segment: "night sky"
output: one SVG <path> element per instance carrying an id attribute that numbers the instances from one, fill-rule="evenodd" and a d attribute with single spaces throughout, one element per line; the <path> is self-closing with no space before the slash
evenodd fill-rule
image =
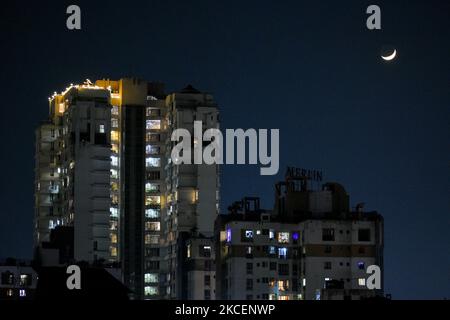
<path id="1" fill-rule="evenodd" d="M 96 2 L 62 1 L 54 2 L 36 1 L 31 4 L 2 4 L 0 23 L 2 53 L 0 133 L 2 140 L 0 199 L 0 257 L 32 258 L 34 163 L 34 129 L 48 114 L 48 96 L 70 84 L 104 77 L 114 79 L 129 76 L 166 82 L 168 92 L 180 89 L 190 83 L 201 90 L 213 93 L 221 109 L 221 128 L 280 128 L 280 170 L 278 176 L 259 176 L 259 166 L 222 166 L 222 208 L 246 195 L 260 195 L 266 208 L 273 206 L 273 184 L 283 177 L 287 165 L 324 170 L 324 180 L 341 182 L 350 195 L 352 207 L 359 202 L 366 202 L 365 210 L 378 210 L 385 217 L 385 292 L 401 299 L 450 297 L 450 243 L 449 239 L 450 189 L 450 1 L 236 1 L 122 1 Z M 66 6 L 78 3 L 82 12 L 82 31 L 69 31 L 66 27 Z M 371 3 L 381 6 L 382 31 L 369 31 L 366 27 L 366 9 Z M 398 57 L 389 64 L 380 58 L 380 51 L 385 44 L 397 48 Z"/>

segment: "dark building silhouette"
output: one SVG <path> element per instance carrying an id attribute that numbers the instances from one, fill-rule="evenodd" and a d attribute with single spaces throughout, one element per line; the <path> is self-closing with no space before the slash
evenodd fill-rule
<path id="1" fill-rule="evenodd" d="M 105 268 L 95 267 L 81 266 L 81 289 L 68 290 L 66 283 L 69 274 L 66 273 L 66 267 L 43 267 L 37 269 L 39 279 L 36 290 L 35 299 L 48 301 L 63 300 L 69 301 L 78 300 L 127 300 L 131 291 L 125 286 Z"/>

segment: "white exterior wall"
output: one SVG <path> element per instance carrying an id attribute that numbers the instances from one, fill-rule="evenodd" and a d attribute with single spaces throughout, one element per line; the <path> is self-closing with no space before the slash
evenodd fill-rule
<path id="1" fill-rule="evenodd" d="M 204 290 L 210 290 L 210 300 L 215 300 L 215 289 L 216 291 L 215 282 L 216 284 L 215 277 L 215 271 L 201 271 L 197 270 L 195 271 L 188 271 L 188 300 L 204 300 Z M 204 279 L 205 275 L 209 275 L 211 280 L 209 286 L 204 286 Z"/>
<path id="2" fill-rule="evenodd" d="M 298 299 L 298 295 L 301 291 L 292 292 L 292 278 L 300 279 L 300 270 L 299 268 L 296 276 L 293 275 L 293 263 L 300 267 L 299 262 L 291 258 L 285 259 L 280 259 L 277 252 L 277 257 L 255 257 L 251 258 L 241 257 L 232 257 L 226 258 L 226 268 L 228 268 L 228 275 L 226 280 L 228 283 L 228 299 L 247 299 L 247 296 L 251 296 L 251 299 L 263 299 L 264 294 L 276 299 L 280 296 L 284 296 L 289 298 L 289 300 Z M 292 239 L 293 232 L 300 232 L 299 224 L 283 224 L 274 222 L 234 221 L 226 225 L 225 230 L 231 229 L 231 241 L 223 245 L 240 246 L 251 246 L 253 251 L 256 252 L 258 246 L 261 247 L 265 246 L 286 247 L 288 251 L 288 254 L 292 254 L 293 247 L 300 251 L 301 238 L 297 244 L 293 244 Z M 253 242 L 249 242 L 241 241 L 241 230 L 252 230 L 254 235 Z M 290 236 L 289 243 L 279 243 L 276 238 L 277 232 L 289 232 Z M 289 275 L 278 275 L 278 263 L 289 264 Z M 289 289 L 286 291 L 277 290 L 277 280 L 289 280 Z M 262 235 L 263 229 L 269 229 L 274 230 L 275 239 L 269 239 L 269 235 Z M 268 283 L 263 283 L 262 278 L 274 279 L 276 285 L 272 286 Z M 247 279 L 253 279 L 253 290 L 247 290 Z M 247 274 L 247 263 L 253 263 L 253 270 L 252 274 Z M 276 270 L 270 270 L 270 262 L 276 262 L 277 266 Z M 300 290 L 300 282 L 298 279 L 298 287 Z M 257 230 L 262 231 L 258 236 Z M 263 263 L 266 263 L 266 267 L 263 267 Z M 270 295 L 276 295 L 274 298 Z"/>
<path id="3" fill-rule="evenodd" d="M 214 234 L 214 224 L 218 211 L 219 178 L 217 165 L 195 164 L 192 160 L 191 164 L 174 165 L 171 161 L 166 168 L 166 188 L 167 205 L 162 213 L 166 222 L 166 245 L 176 245 L 180 232 L 191 233 L 211 238 Z M 203 131 L 210 128 L 218 128 L 218 109 L 211 95 L 202 93 L 174 93 L 166 97 L 167 117 L 169 121 L 166 149 L 166 155 L 170 158 L 172 149 L 170 140 L 173 130 L 181 128 L 188 130 L 194 142 L 202 146 L 202 142 L 194 137 L 194 121 L 202 121 Z M 176 266 L 183 262 L 177 261 L 176 255 L 166 255 L 165 265 L 169 266 L 167 274 L 169 288 L 165 290 L 168 297 L 173 298 L 180 297 L 180 282 L 173 279 L 170 274 L 176 272 Z M 201 275 L 196 273 L 189 276 L 188 296 L 197 297 L 205 295 L 203 289 L 198 290 L 194 280 Z M 191 153 L 193 158 L 194 151 L 192 148 Z M 211 291 L 211 299 L 213 299 L 213 291 Z M 192 291 L 190 285 L 194 285 Z"/>
<path id="4" fill-rule="evenodd" d="M 187 241 L 187 247 L 182 249 L 188 250 L 186 265 L 188 265 L 187 272 L 187 299 L 192 300 L 206 300 L 205 290 L 209 290 L 209 300 L 215 300 L 216 296 L 216 273 L 214 267 L 215 258 L 214 245 L 212 239 L 202 238 L 192 238 Z M 206 247 L 210 247 L 210 256 L 206 257 L 200 253 L 200 247 Z M 205 261 L 209 261 L 211 268 L 209 271 L 204 268 Z M 209 275 L 210 280 L 209 285 L 205 282 L 205 275 Z"/>
<path id="5" fill-rule="evenodd" d="M 74 254 L 75 259 L 79 261 L 93 261 L 95 255 L 98 259 L 102 258 L 107 260 L 109 257 L 109 220 L 110 196 L 109 186 L 110 180 L 110 174 L 109 170 L 110 162 L 109 157 L 111 149 L 103 147 L 90 145 L 79 149 L 76 158 L 75 174 L 76 178 L 75 189 L 74 239 L 75 243 Z M 97 242 L 97 249 L 94 251 L 94 242 Z M 106 160 L 95 160 L 98 158 L 103 158 Z"/>
<path id="6" fill-rule="evenodd" d="M 292 238 L 289 244 L 278 244 L 277 239 L 268 240 L 266 235 L 257 235 L 255 230 L 272 229 L 276 232 L 281 231 L 289 231 L 292 237 L 292 232 L 299 232 L 299 241 L 297 246 L 304 255 L 300 258 L 289 260 L 285 260 L 277 258 L 263 258 L 229 257 L 225 254 L 222 258 L 226 265 L 227 273 L 225 277 L 228 285 L 228 299 L 246 299 L 248 295 L 252 295 L 252 299 L 262 299 L 263 294 L 271 294 L 286 295 L 291 299 L 297 299 L 316 300 L 316 293 L 322 295 L 321 291 L 325 285 L 325 278 L 344 281 L 344 287 L 353 298 L 364 296 L 370 296 L 375 294 L 363 286 L 359 285 L 358 279 L 362 278 L 367 279 L 366 268 L 370 265 L 375 264 L 376 257 L 365 253 L 358 256 L 346 251 L 336 256 L 336 252 L 328 254 L 321 250 L 328 246 L 332 248 L 342 247 L 354 250 L 360 247 L 376 246 L 375 233 L 375 222 L 363 220 L 308 220 L 297 224 L 292 224 L 269 222 L 239 221 L 231 221 L 224 226 L 221 237 L 222 252 L 226 252 L 226 246 L 284 246 L 291 250 Z M 275 287 L 255 281 L 263 277 L 274 278 L 275 280 L 298 279 L 298 290 L 295 294 L 289 291 L 277 292 Z M 290 276 L 278 276 L 278 270 L 272 271 L 268 268 L 257 267 L 258 262 L 260 265 L 264 262 L 290 263 Z M 322 228 L 333 228 L 335 232 L 335 241 L 322 241 Z M 253 242 L 241 242 L 241 229 L 254 231 Z M 358 241 L 358 231 L 360 229 L 370 229 L 371 236 L 370 241 Z M 249 262 L 253 263 L 253 275 L 246 275 L 246 264 Z M 246 290 L 246 281 L 249 277 L 253 279 L 253 290 Z M 328 297 L 340 299 L 344 297 L 344 293 L 340 294 L 338 290 Z M 294 277 L 292 270 L 293 263 L 299 266 L 298 274 Z M 226 237 L 227 228 L 231 230 L 231 241 L 227 243 Z M 325 262 L 331 262 L 331 269 L 325 269 Z M 364 263 L 363 270 L 357 266 L 360 262 Z M 306 287 L 302 285 L 304 278 Z M 222 291 L 225 289 L 222 282 Z"/>
<path id="7" fill-rule="evenodd" d="M 315 300 L 317 292 L 324 288 L 325 282 L 325 278 L 332 280 L 344 280 L 344 289 L 366 289 L 366 287 L 358 285 L 358 279 L 363 278 L 367 279 L 367 275 L 364 270 L 358 269 L 358 262 L 364 262 L 364 268 L 375 263 L 375 257 L 353 257 L 311 256 L 306 253 L 306 257 L 304 261 L 304 269 L 306 280 L 305 298 L 308 300 Z M 344 220 L 340 221 L 334 220 L 309 220 L 304 223 L 304 245 L 327 245 L 331 246 L 338 245 L 349 246 L 358 244 L 364 246 L 376 244 L 375 239 L 375 224 L 371 221 L 356 221 Z M 322 241 L 322 228 L 331 228 L 335 229 L 335 241 Z M 370 229 L 371 237 L 370 241 L 366 241 L 362 242 L 358 241 L 358 229 L 365 228 Z M 325 262 L 331 262 L 331 269 L 324 269 Z"/>

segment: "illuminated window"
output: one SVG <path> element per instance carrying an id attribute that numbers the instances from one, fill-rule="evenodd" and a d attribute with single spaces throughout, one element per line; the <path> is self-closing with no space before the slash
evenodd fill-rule
<path id="1" fill-rule="evenodd" d="M 205 257 L 211 257 L 211 246 L 199 246 L 200 256 Z"/>
<path id="2" fill-rule="evenodd" d="M 321 294 L 320 290 L 316 290 L 316 293 L 315 300 L 321 300 Z"/>
<path id="3" fill-rule="evenodd" d="M 289 300 L 289 296 L 287 295 L 280 295 L 278 299 L 279 300 Z"/>
<path id="4" fill-rule="evenodd" d="M 150 296 L 157 295 L 158 293 L 158 287 L 154 286 L 145 286 L 144 289 L 144 293 L 146 296 Z"/>
<path id="5" fill-rule="evenodd" d="M 278 248 L 278 257 L 281 259 L 287 259 L 287 248 Z"/>
<path id="6" fill-rule="evenodd" d="M 159 205 L 160 203 L 160 196 L 146 196 L 146 200 L 145 204 L 148 205 Z"/>
<path id="7" fill-rule="evenodd" d="M 119 114 L 119 110 L 118 106 L 112 106 L 112 108 L 111 112 L 113 115 L 117 115 Z"/>
<path id="8" fill-rule="evenodd" d="M 159 235 L 146 234 L 145 237 L 145 243 L 146 245 L 153 244 L 159 244 Z"/>
<path id="9" fill-rule="evenodd" d="M 111 178 L 117 179 L 118 177 L 118 171 L 114 169 L 112 169 L 110 170 L 111 174 Z"/>
<path id="10" fill-rule="evenodd" d="M 146 218 L 159 218 L 160 216 L 160 210 L 158 209 L 150 208 L 145 210 L 145 214 Z"/>
<path id="11" fill-rule="evenodd" d="M 119 151 L 119 149 L 117 144 L 112 144 L 111 150 L 113 151 L 111 152 L 118 153 Z"/>
<path id="12" fill-rule="evenodd" d="M 269 254 L 273 255 L 276 254 L 276 248 L 274 246 L 270 246 L 268 247 L 269 253 Z"/>
<path id="13" fill-rule="evenodd" d="M 111 201 L 113 205 L 117 205 L 119 200 L 119 199 L 118 195 L 112 195 L 111 197 Z"/>
<path id="14" fill-rule="evenodd" d="M 146 183 L 145 186 L 145 191 L 148 192 L 159 192 L 160 190 L 160 185 L 155 183 Z"/>
<path id="15" fill-rule="evenodd" d="M 145 273 L 144 276 L 144 282 L 147 283 L 158 283 L 159 281 L 159 274 L 157 273 Z"/>
<path id="16" fill-rule="evenodd" d="M 146 222 L 145 225 L 145 230 L 148 231 L 160 231 L 160 222 Z"/>
<path id="17" fill-rule="evenodd" d="M 114 141 L 118 141 L 119 139 L 119 132 L 117 131 L 111 131 L 111 140 Z"/>
<path id="18" fill-rule="evenodd" d="M 306 278 L 303 278 L 302 281 L 303 288 L 304 287 L 306 286 Z"/>
<path id="19" fill-rule="evenodd" d="M 198 190 L 194 190 L 194 200 L 193 198 L 194 202 L 198 202 L 198 197 L 199 193 Z"/>
<path id="20" fill-rule="evenodd" d="M 118 208 L 111 207 L 110 210 L 110 217 L 114 217 L 117 218 L 118 216 Z"/>
<path id="21" fill-rule="evenodd" d="M 289 280 L 279 280 L 278 283 L 278 290 L 281 291 L 287 291 L 289 286 Z"/>
<path id="22" fill-rule="evenodd" d="M 298 232 L 294 232 L 292 235 L 293 242 L 294 241 L 298 241 L 299 237 L 299 233 Z"/>
<path id="23" fill-rule="evenodd" d="M 289 243 L 289 232 L 279 232 L 278 235 L 278 242 L 281 243 Z"/>
<path id="24" fill-rule="evenodd" d="M 231 242 L 231 230 L 229 227 L 226 231 L 226 240 L 227 242 Z"/>
<path id="25" fill-rule="evenodd" d="M 24 289 L 20 289 L 19 292 L 19 296 L 22 297 L 26 297 L 26 291 Z"/>
<path id="26" fill-rule="evenodd" d="M 151 157 L 147 157 L 146 160 L 146 166 L 147 168 L 152 167 L 160 167 L 161 163 L 161 159 L 159 158 Z"/>
<path id="27" fill-rule="evenodd" d="M 111 122 L 111 126 L 114 128 L 118 128 L 118 119 L 112 119 Z"/>
<path id="28" fill-rule="evenodd" d="M 364 278 L 359 278 L 358 281 L 358 285 L 361 286 L 366 286 L 366 279 Z"/>
<path id="29" fill-rule="evenodd" d="M 146 120 L 146 129 L 149 130 L 159 130 L 161 127 L 161 120 Z"/>
<path id="30" fill-rule="evenodd" d="M 110 246 L 110 252 L 111 256 L 116 257 L 117 255 L 117 248 L 112 246 L 111 248 Z"/>
<path id="31" fill-rule="evenodd" d="M 252 239 L 253 237 L 253 231 L 251 230 L 245 230 L 245 237 L 248 239 Z"/>
<path id="32" fill-rule="evenodd" d="M 21 274 L 20 277 L 20 285 L 23 286 L 27 286 L 31 285 L 31 275 L 27 274 Z"/>
<path id="33" fill-rule="evenodd" d="M 273 229 L 270 229 L 269 232 L 269 239 L 274 239 L 274 234 L 275 234 Z"/>
<path id="34" fill-rule="evenodd" d="M 114 166 L 118 166 L 118 157 L 116 156 L 111 156 L 111 165 Z"/>
<path id="35" fill-rule="evenodd" d="M 113 233 L 110 234 L 111 243 L 115 244 L 116 242 L 117 244 L 117 234 Z"/>
<path id="36" fill-rule="evenodd" d="M 110 221 L 110 230 L 111 230 L 113 231 L 118 229 L 118 221 Z"/>
<path id="37" fill-rule="evenodd" d="M 187 247 L 187 258 L 190 258 L 191 256 L 191 244 L 188 244 Z"/>
<path id="38" fill-rule="evenodd" d="M 118 184 L 116 182 L 112 182 L 111 185 L 111 190 L 114 191 L 118 191 Z"/>
<path id="39" fill-rule="evenodd" d="M 250 246 L 246 247 L 246 253 L 247 255 L 251 255 L 252 253 L 252 248 L 253 247 Z"/>
<path id="40" fill-rule="evenodd" d="M 158 155 L 160 152 L 160 148 L 159 146 L 147 145 L 146 146 L 146 154 L 151 155 Z"/>

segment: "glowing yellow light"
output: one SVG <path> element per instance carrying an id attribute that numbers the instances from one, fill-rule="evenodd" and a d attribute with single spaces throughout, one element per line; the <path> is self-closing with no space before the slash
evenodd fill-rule
<path id="1" fill-rule="evenodd" d="M 64 95 L 70 90 L 73 88 L 80 89 L 78 88 L 88 89 L 101 90 L 105 90 L 105 88 L 92 84 L 92 82 L 88 79 L 86 79 L 85 83 L 84 83 L 81 85 L 74 85 L 71 83 L 69 87 L 68 87 L 62 92 L 58 95 Z M 55 91 L 53 95 L 52 94 L 52 99 L 53 99 L 59 94 Z"/>
<path id="2" fill-rule="evenodd" d="M 117 131 L 111 131 L 111 140 L 116 141 L 120 140 L 119 139 L 119 132 Z"/>

